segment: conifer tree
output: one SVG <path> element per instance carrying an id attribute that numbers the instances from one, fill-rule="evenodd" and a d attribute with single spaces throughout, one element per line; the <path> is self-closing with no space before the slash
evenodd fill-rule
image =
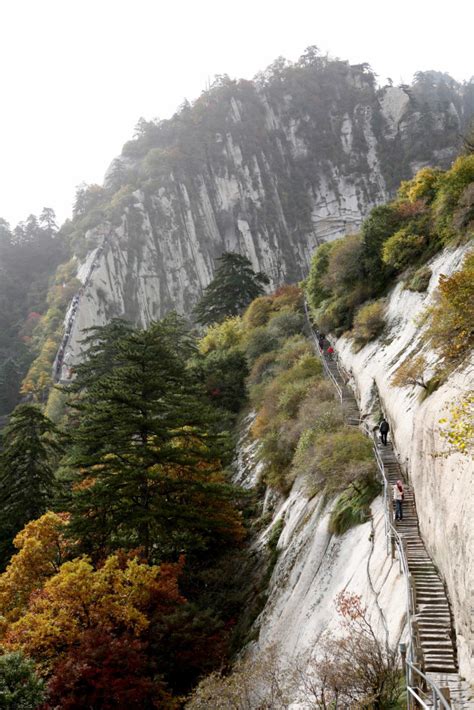
<path id="1" fill-rule="evenodd" d="M 94 330 L 90 337 L 87 359 L 78 367 L 70 401 L 78 419 L 71 433 L 73 446 L 67 462 L 72 484 L 69 508 L 72 514 L 70 526 L 72 536 L 81 541 L 81 549 L 97 557 L 116 548 L 142 548 L 148 559 L 157 560 L 175 556 L 182 550 L 206 550 L 216 544 L 220 545 L 241 534 L 240 522 L 229 502 L 231 490 L 223 481 L 218 453 L 218 437 L 213 434 L 211 417 L 185 363 L 190 344 L 179 319 L 171 316 L 145 330 L 138 330 L 118 321 Z"/>
<path id="2" fill-rule="evenodd" d="M 47 509 L 51 502 L 55 488 L 54 465 L 61 451 L 59 440 L 59 434 L 54 425 L 36 406 L 23 404 L 15 409 L 2 435 L 2 450 L 0 456 L 0 561 L 3 566 L 9 559 L 14 550 L 12 543 L 13 538 L 28 522 L 41 516 Z"/>
<path id="3" fill-rule="evenodd" d="M 219 265 L 212 281 L 206 288 L 203 296 L 195 308 L 194 312 L 197 322 L 203 325 L 207 325 L 224 320 L 227 316 L 240 315 L 253 300 L 264 293 L 264 286 L 269 283 L 268 277 L 262 272 L 254 272 L 250 261 L 245 257 L 236 253 L 227 252 L 218 258 Z"/>

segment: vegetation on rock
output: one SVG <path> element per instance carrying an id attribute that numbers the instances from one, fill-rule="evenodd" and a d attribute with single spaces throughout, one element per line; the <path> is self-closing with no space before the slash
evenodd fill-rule
<path id="1" fill-rule="evenodd" d="M 403 182 L 394 201 L 374 208 L 363 224 L 360 235 L 321 245 L 314 254 L 305 289 L 315 320 L 323 331 L 332 331 L 337 335 L 350 330 L 353 325 L 355 338 L 362 344 L 379 335 L 383 326 L 380 306 L 362 305 L 381 296 L 394 284 L 398 274 L 409 268 L 413 271 L 406 287 L 416 291 L 425 291 L 432 275 L 425 263 L 446 245 L 468 241 L 472 236 L 474 222 L 472 185 L 474 181 L 474 155 L 463 155 L 458 158 L 450 169 L 445 171 L 423 168 L 412 180 Z M 380 314 L 372 324 L 359 323 L 369 317 L 372 311 Z M 442 282 L 439 289 L 444 294 L 451 288 Z"/>

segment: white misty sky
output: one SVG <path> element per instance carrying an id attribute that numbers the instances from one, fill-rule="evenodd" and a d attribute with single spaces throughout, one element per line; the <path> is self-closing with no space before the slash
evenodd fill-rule
<path id="1" fill-rule="evenodd" d="M 83 181 L 101 183 L 107 166 L 132 134 L 138 118 L 170 117 L 184 98 L 195 99 L 215 74 L 251 78 L 281 54 L 294 61 L 308 45 L 316 44 L 321 50 L 354 63 L 369 61 L 383 84 L 389 75 L 396 83 L 410 81 L 414 71 L 432 69 L 446 71 L 458 80 L 468 80 L 474 72 L 472 44 L 473 3 L 466 0 L 398 0 L 394 4 L 375 0 L 239 0 L 232 2 L 221 0 L 5 0 L 0 3 L 0 215 L 13 225 L 46 206 L 54 207 L 60 222 L 70 215 L 76 186 Z"/>

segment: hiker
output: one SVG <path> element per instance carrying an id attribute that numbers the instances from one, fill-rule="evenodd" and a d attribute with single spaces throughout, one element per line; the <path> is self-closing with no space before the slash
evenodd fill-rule
<path id="1" fill-rule="evenodd" d="M 381 440 L 382 444 L 387 445 L 387 435 L 390 429 L 389 425 L 386 419 L 384 418 L 383 418 L 379 426 L 380 436 L 381 434 Z"/>
<path id="2" fill-rule="evenodd" d="M 403 510 L 402 508 L 404 496 L 404 491 L 403 484 L 401 480 L 397 480 L 396 484 L 393 487 L 393 499 L 395 502 L 395 520 L 403 520 Z"/>
<path id="3" fill-rule="evenodd" d="M 319 333 L 318 338 L 318 342 L 320 350 L 323 350 L 325 339 L 325 334 L 323 333 Z"/>
<path id="4" fill-rule="evenodd" d="M 327 349 L 327 354 L 328 358 L 332 360 L 334 355 L 334 350 L 332 346 L 330 345 Z"/>

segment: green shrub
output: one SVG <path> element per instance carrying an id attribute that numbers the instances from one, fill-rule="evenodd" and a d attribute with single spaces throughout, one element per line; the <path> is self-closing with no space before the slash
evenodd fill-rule
<path id="1" fill-rule="evenodd" d="M 276 290 L 272 297 L 274 311 L 290 310 L 295 311 L 302 311 L 303 307 L 303 292 L 299 285 L 291 284 L 293 285 L 283 285 Z"/>
<path id="2" fill-rule="evenodd" d="M 329 263 L 329 257 L 335 242 L 327 242 L 317 248 L 312 258 L 309 275 L 306 281 L 306 293 L 310 306 L 315 310 L 319 308 L 323 302 L 331 296 L 331 292 L 323 283 L 324 275 L 326 274 Z"/>
<path id="3" fill-rule="evenodd" d="M 363 306 L 358 310 L 354 319 L 353 336 L 357 345 L 363 345 L 371 341 L 380 335 L 384 328 L 385 324 L 385 310 L 386 306 L 384 298 L 379 300 L 370 302 Z"/>
<path id="4" fill-rule="evenodd" d="M 454 227 L 461 232 L 472 230 L 474 223 L 474 183 L 472 183 L 466 187 L 459 199 L 455 210 L 453 216 L 452 222 Z"/>
<path id="5" fill-rule="evenodd" d="M 308 384 L 306 380 L 299 380 L 287 384 L 282 391 L 278 403 L 278 408 L 280 413 L 287 419 L 291 419 L 297 417 L 298 410 L 308 391 Z"/>
<path id="6" fill-rule="evenodd" d="M 264 478 L 268 485 L 278 490 L 283 494 L 287 494 L 290 487 L 287 480 L 286 475 L 292 460 L 293 452 L 288 446 L 281 435 L 281 431 L 275 425 L 265 434 L 261 440 L 261 446 L 259 452 L 259 458 L 264 464 Z"/>
<path id="7" fill-rule="evenodd" d="M 266 327 L 262 326 L 251 331 L 248 337 L 246 348 L 247 357 L 251 365 L 252 363 L 262 355 L 275 349 L 278 345 L 278 338 L 269 332 Z"/>
<path id="8" fill-rule="evenodd" d="M 344 486 L 347 467 L 354 463 L 368 462 L 373 463 L 372 445 L 369 439 L 356 429 L 349 427 L 345 427 L 339 431 L 323 433 L 317 436 L 315 441 L 317 462 L 318 468 L 332 489 L 337 489 L 342 482 Z"/>
<path id="9" fill-rule="evenodd" d="M 316 321 L 323 332 L 333 332 L 338 336 L 351 327 L 353 311 L 349 304 L 346 296 L 332 298 L 323 302 L 314 314 Z"/>
<path id="10" fill-rule="evenodd" d="M 443 366 L 446 372 L 460 363 L 471 353 L 474 343 L 474 251 L 466 257 L 461 269 L 448 277 L 442 276 L 440 278 L 436 304 L 427 310 L 429 324 L 424 336 L 425 340 L 437 351 L 443 360 Z"/>
<path id="11" fill-rule="evenodd" d="M 267 330 L 269 334 L 279 339 L 283 339 L 300 334 L 303 328 L 304 323 L 302 314 L 288 310 L 278 313 L 271 318 L 268 324 Z"/>
<path id="12" fill-rule="evenodd" d="M 440 179 L 438 193 L 434 204 L 435 212 L 439 215 L 443 213 L 453 213 L 462 194 L 469 185 L 474 182 L 474 154 L 469 155 L 460 156 L 454 163 L 451 169 L 445 172 Z"/>
<path id="13" fill-rule="evenodd" d="M 261 441 L 259 456 L 265 463 L 264 477 L 267 483 L 286 494 L 292 482 L 288 475 L 294 452 L 301 430 L 299 426 L 299 409 L 311 388 L 318 381 L 322 374 L 322 366 L 318 358 L 311 354 L 307 353 L 301 357 L 288 369 L 280 371 L 271 381 L 255 386 L 251 389 L 251 399 L 253 406 L 258 406 L 259 411 L 252 427 L 252 434 Z"/>
<path id="14" fill-rule="evenodd" d="M 382 251 L 382 258 L 384 263 L 398 270 L 402 270 L 407 267 L 422 254 L 426 244 L 426 238 L 421 235 L 408 233 L 406 229 L 401 229 L 393 235 L 384 243 Z"/>
<path id="15" fill-rule="evenodd" d="M 429 285 L 431 279 L 432 273 L 431 269 L 427 266 L 423 266 L 415 272 L 407 282 L 405 285 L 406 289 L 416 292 L 425 292 Z"/>
<path id="16" fill-rule="evenodd" d="M 356 286 L 363 277 L 362 270 L 362 240 L 360 235 L 349 235 L 341 239 L 337 240 L 330 251 L 326 273 L 322 276 L 321 281 L 326 290 L 331 293 L 338 296 L 345 295 Z"/>
<path id="17" fill-rule="evenodd" d="M 334 534 L 341 535 L 353 526 L 361 524 L 369 520 L 371 515 L 370 508 L 370 504 L 379 493 L 381 489 L 381 485 L 374 477 L 370 477 L 358 485 L 351 485 L 340 495 L 331 513 L 329 524 L 329 531 Z"/>
<path id="18" fill-rule="evenodd" d="M 249 386 L 259 385 L 274 374 L 276 362 L 278 354 L 274 349 L 273 351 L 268 352 L 261 355 L 254 361 L 247 381 Z"/>
<path id="19" fill-rule="evenodd" d="M 292 366 L 304 355 L 313 355 L 313 350 L 308 340 L 301 335 L 296 335 L 285 340 L 279 349 L 277 354 L 278 360 L 278 366 L 282 369 L 287 369 Z"/>
<path id="20" fill-rule="evenodd" d="M 460 234 L 454 225 L 459 222 L 459 216 L 452 221 L 464 193 L 474 181 L 474 154 L 459 157 L 448 171 L 440 178 L 439 187 L 433 206 L 435 219 L 435 227 L 444 243 L 446 243 L 456 238 Z"/>
<path id="21" fill-rule="evenodd" d="M 269 319 L 273 309 L 273 299 L 269 296 L 262 296 L 255 299 L 248 307 L 244 314 L 243 319 L 246 326 L 250 328 L 254 328 L 265 325 Z"/>

